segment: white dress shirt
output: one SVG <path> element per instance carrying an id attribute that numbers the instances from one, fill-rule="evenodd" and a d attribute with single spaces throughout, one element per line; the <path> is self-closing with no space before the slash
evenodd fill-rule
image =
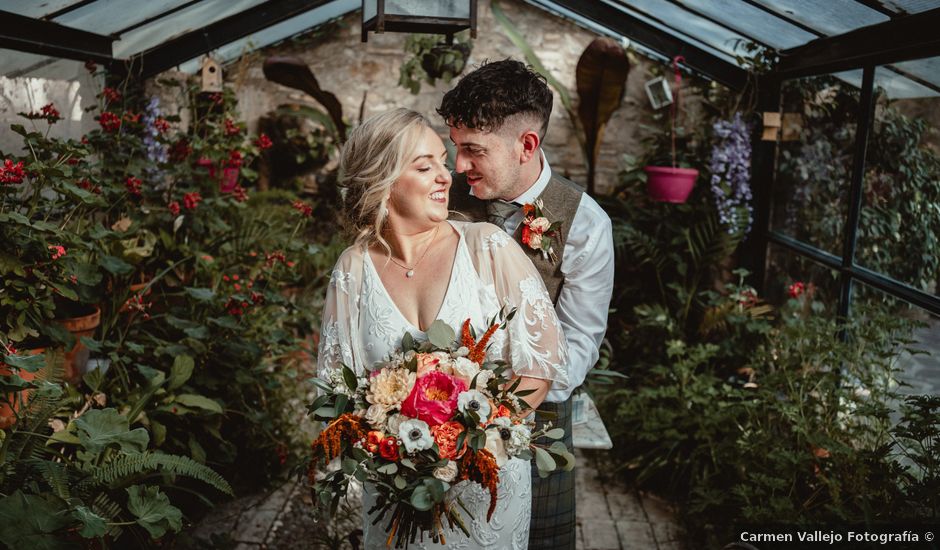
<path id="1" fill-rule="evenodd" d="M 592 197 L 583 192 L 568 235 L 560 267 L 565 279 L 555 309 L 568 343 L 569 368 L 568 373 L 569 383 L 567 387 L 552 387 L 545 400 L 551 402 L 564 402 L 582 382 L 599 357 L 599 348 L 606 331 L 609 307 L 612 295 L 615 268 L 611 220 Z M 535 183 L 521 195 L 511 201 L 521 204 L 533 203 L 545 189 L 551 177 L 551 169 L 543 152 L 541 158 L 541 172 Z M 524 218 L 521 209 L 506 220 L 504 228 L 511 236 Z"/>

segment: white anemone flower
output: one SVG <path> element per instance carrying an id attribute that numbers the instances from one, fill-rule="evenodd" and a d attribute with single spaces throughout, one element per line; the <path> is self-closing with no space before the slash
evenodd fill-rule
<path id="1" fill-rule="evenodd" d="M 475 412 L 481 421 L 488 419 L 491 411 L 489 402 L 484 394 L 476 390 L 468 390 L 458 394 L 458 410 L 465 414 L 471 411 Z"/>
<path id="2" fill-rule="evenodd" d="M 398 430 L 399 440 L 406 446 L 406 451 L 410 454 L 419 451 L 429 449 L 433 446 L 434 441 L 427 423 L 419 419 L 409 419 L 401 422 Z"/>

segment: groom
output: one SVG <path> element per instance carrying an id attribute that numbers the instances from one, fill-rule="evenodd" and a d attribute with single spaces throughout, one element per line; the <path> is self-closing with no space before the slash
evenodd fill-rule
<path id="1" fill-rule="evenodd" d="M 445 94 L 438 111 L 450 128 L 450 136 L 457 149 L 456 172 L 450 199 L 453 208 L 477 220 L 486 220 L 501 226 L 518 240 L 542 275 L 569 344 L 568 387 L 553 387 L 536 415 L 537 426 L 549 420 L 566 431 L 565 444 L 572 450 L 571 395 L 598 359 L 599 347 L 605 333 L 614 277 L 614 256 L 610 218 L 578 185 L 553 172 L 540 147 L 547 129 L 554 99 L 544 78 L 519 61 L 509 59 L 485 64 L 462 78 L 455 88 Z M 576 532 L 574 472 L 557 472 L 542 480 L 533 466 L 533 496 L 529 549 L 575 549 Z M 542 215 L 550 221 L 562 223 L 552 243 L 557 258 L 548 258 L 520 241 L 525 226 L 522 205 L 533 204 L 541 199 Z"/>

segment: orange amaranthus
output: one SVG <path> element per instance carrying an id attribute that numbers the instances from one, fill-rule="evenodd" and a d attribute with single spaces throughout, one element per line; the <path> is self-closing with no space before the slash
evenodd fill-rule
<path id="1" fill-rule="evenodd" d="M 462 345 L 470 350 L 468 355 L 468 359 L 477 363 L 482 364 L 485 357 L 485 353 L 487 345 L 493 333 L 501 326 L 497 323 L 490 326 L 481 339 L 476 343 L 470 331 L 470 319 L 468 318 L 464 323 L 462 329 Z"/>
<path id="2" fill-rule="evenodd" d="M 497 490 L 499 479 L 498 472 L 499 468 L 493 455 L 485 449 L 474 452 L 466 452 L 460 461 L 458 481 L 469 480 L 476 482 L 489 491 L 490 495 L 490 504 L 487 514 L 487 521 L 490 521 L 492 515 L 495 510 L 497 502 Z"/>
<path id="3" fill-rule="evenodd" d="M 369 430 L 363 419 L 351 413 L 345 413 L 330 423 L 311 444 L 313 456 L 308 473 L 311 483 L 314 481 L 315 469 L 320 460 L 324 459 L 327 463 L 341 454 L 343 441 L 352 442 L 359 441 L 366 438 Z"/>

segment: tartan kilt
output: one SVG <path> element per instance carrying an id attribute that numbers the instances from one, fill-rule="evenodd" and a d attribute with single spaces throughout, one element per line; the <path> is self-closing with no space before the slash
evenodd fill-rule
<path id="1" fill-rule="evenodd" d="M 532 470 L 532 511 L 529 544 L 529 550 L 553 550 L 575 549 L 576 527 L 575 472 L 556 471 L 544 479 L 539 476 L 537 468 L 533 459 Z M 572 401 L 570 397 L 564 402 L 558 403 L 544 402 L 536 412 L 536 430 L 540 430 L 546 422 L 551 421 L 554 427 L 559 427 L 565 430 L 564 442 L 569 451 L 573 452 L 572 427 Z M 556 413 L 557 417 L 553 419 L 542 416 L 541 411 Z M 544 440 L 537 443 L 552 443 Z"/>

